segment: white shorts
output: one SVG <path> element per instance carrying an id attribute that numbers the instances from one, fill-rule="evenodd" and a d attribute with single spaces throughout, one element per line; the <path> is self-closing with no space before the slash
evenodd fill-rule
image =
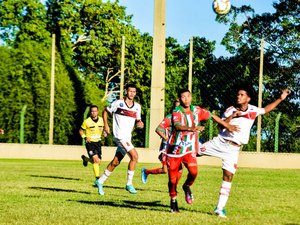
<path id="1" fill-rule="evenodd" d="M 133 149 L 134 149 L 134 147 L 131 142 L 131 140 L 125 140 L 114 138 L 114 141 L 117 145 L 117 149 L 116 151 L 121 153 L 124 157 L 126 154 L 126 153 Z"/>
<path id="2" fill-rule="evenodd" d="M 212 140 L 205 142 L 206 143 L 200 145 L 199 148 L 197 156 L 212 156 L 217 157 L 222 159 L 222 168 L 234 174 L 236 173 L 238 159 L 240 147 L 232 145 L 223 139 L 218 136 L 216 138 L 215 136 Z"/>

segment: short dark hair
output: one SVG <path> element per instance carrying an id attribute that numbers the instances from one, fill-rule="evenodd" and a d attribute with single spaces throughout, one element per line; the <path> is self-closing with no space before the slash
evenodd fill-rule
<path id="1" fill-rule="evenodd" d="M 245 83 L 240 85 L 236 87 L 238 88 L 237 89 L 236 93 L 237 92 L 241 90 L 245 91 L 247 94 L 251 99 L 254 98 L 254 94 L 255 96 L 253 86 L 251 84 L 247 84 Z"/>
<path id="2" fill-rule="evenodd" d="M 129 84 L 128 83 L 125 87 L 125 90 L 128 90 L 129 88 L 133 88 L 137 89 L 136 85 L 132 83 Z"/>
<path id="3" fill-rule="evenodd" d="M 89 110 L 91 114 L 92 107 L 93 108 L 97 108 L 98 111 L 99 109 L 97 105 L 90 105 L 90 110 Z"/>
<path id="4" fill-rule="evenodd" d="M 181 98 L 181 94 L 187 92 L 191 93 L 190 92 L 190 90 L 186 88 L 179 90 L 178 94 L 178 98 Z"/>

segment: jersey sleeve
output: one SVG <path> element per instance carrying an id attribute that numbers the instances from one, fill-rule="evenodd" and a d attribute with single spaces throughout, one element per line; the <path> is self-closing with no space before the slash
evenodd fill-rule
<path id="1" fill-rule="evenodd" d="M 106 108 L 107 111 L 111 113 L 113 113 L 117 110 L 118 100 L 117 100 L 113 102 L 112 101 L 111 105 Z"/>
<path id="2" fill-rule="evenodd" d="M 85 119 L 81 126 L 82 129 L 85 130 L 86 130 L 87 126 L 86 120 Z"/>
<path id="3" fill-rule="evenodd" d="M 177 125 L 182 125 L 181 120 L 181 113 L 180 112 L 176 112 L 176 111 L 172 113 L 172 120 L 171 120 L 175 127 Z"/>
<path id="4" fill-rule="evenodd" d="M 164 132 L 166 131 L 166 129 L 170 128 L 171 124 L 171 114 L 170 114 L 166 116 L 161 122 L 156 129 L 161 131 Z"/>
<path id="5" fill-rule="evenodd" d="M 140 121 L 141 119 L 141 108 L 140 104 L 138 104 L 138 108 L 136 118 L 137 121 Z"/>
<path id="6" fill-rule="evenodd" d="M 211 114 L 208 110 L 200 108 L 200 113 L 198 115 L 199 119 L 198 117 L 199 121 L 208 120 L 211 116 Z"/>
<path id="7" fill-rule="evenodd" d="M 235 107 L 231 106 L 229 108 L 228 107 L 224 113 L 223 112 L 222 119 L 225 119 L 232 115 L 236 110 Z"/>
<path id="8" fill-rule="evenodd" d="M 263 108 L 259 108 L 258 106 L 257 111 L 257 116 L 265 114 L 265 109 Z"/>

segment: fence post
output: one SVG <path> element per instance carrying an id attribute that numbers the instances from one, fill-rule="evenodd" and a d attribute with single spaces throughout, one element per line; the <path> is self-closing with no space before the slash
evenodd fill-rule
<path id="1" fill-rule="evenodd" d="M 146 120 L 145 135 L 145 147 L 148 148 L 149 148 L 149 135 L 150 119 L 150 109 L 148 109 L 146 115 Z"/>
<path id="2" fill-rule="evenodd" d="M 24 119 L 27 106 L 28 105 L 24 105 L 21 111 L 20 116 L 20 143 L 23 144 L 24 142 Z"/>
<path id="3" fill-rule="evenodd" d="M 210 141 L 213 137 L 213 121 L 211 117 L 209 120 L 209 139 Z"/>
<path id="4" fill-rule="evenodd" d="M 88 107 L 90 106 L 86 107 L 83 117 L 83 121 L 86 119 L 89 112 L 90 107 Z M 82 145 L 85 145 L 85 140 L 83 137 L 82 141 Z"/>
<path id="5" fill-rule="evenodd" d="M 278 153 L 279 137 L 279 121 L 282 113 L 280 112 L 279 112 L 276 118 L 275 131 L 275 141 L 274 152 Z"/>

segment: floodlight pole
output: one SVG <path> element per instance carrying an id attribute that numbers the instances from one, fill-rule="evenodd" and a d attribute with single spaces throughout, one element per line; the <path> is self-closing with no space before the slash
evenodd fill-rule
<path id="1" fill-rule="evenodd" d="M 125 67 L 124 69 L 125 61 L 125 36 L 122 36 L 122 44 L 121 59 L 121 72 L 120 87 L 120 99 L 123 99 L 124 87 L 124 73 Z"/>
<path id="2" fill-rule="evenodd" d="M 51 68 L 51 78 L 50 97 L 50 109 L 49 128 L 49 144 L 52 145 L 53 143 L 53 138 L 54 120 L 54 101 L 55 83 L 55 35 L 53 32 L 52 37 L 52 49 Z"/>
<path id="3" fill-rule="evenodd" d="M 164 116 L 165 94 L 165 45 L 166 27 L 165 23 L 166 7 L 166 0 L 154 0 L 154 27 L 153 38 L 152 61 L 151 86 L 150 114 L 150 128 L 149 137 L 150 141 L 149 144 L 149 148 L 154 149 L 159 149 L 160 144 L 160 140 L 159 136 L 155 133 L 155 129 L 162 120 Z"/>
<path id="4" fill-rule="evenodd" d="M 193 37 L 190 38 L 190 43 L 189 58 L 189 71 L 188 84 L 188 88 L 191 93 L 192 93 L 192 78 L 193 62 Z"/>
<path id="5" fill-rule="evenodd" d="M 258 107 L 262 108 L 262 90 L 263 72 L 263 66 L 264 48 L 264 39 L 261 39 L 260 59 L 259 76 L 259 86 L 258 103 Z M 259 152 L 261 151 L 261 115 L 258 116 L 257 125 L 257 140 L 256 151 Z"/>

